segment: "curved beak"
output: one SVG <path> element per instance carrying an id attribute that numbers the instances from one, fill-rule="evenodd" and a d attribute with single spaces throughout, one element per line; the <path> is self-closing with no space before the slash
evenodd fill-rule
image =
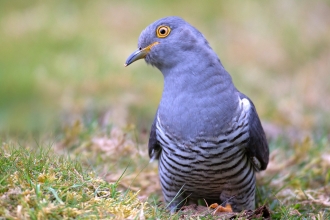
<path id="1" fill-rule="evenodd" d="M 145 58 L 150 51 L 152 47 L 158 44 L 159 44 L 159 42 L 155 42 L 146 47 L 145 48 L 139 49 L 133 52 L 127 59 L 125 63 L 125 67 L 136 61 L 140 59 Z"/>

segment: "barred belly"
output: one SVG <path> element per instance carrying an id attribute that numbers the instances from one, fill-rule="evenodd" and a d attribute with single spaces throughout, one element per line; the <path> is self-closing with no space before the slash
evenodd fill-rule
<path id="1" fill-rule="evenodd" d="M 160 119 L 157 122 L 157 138 L 162 147 L 162 151 L 159 160 L 159 174 L 164 197 L 167 203 L 173 203 L 173 207 L 178 205 L 183 200 L 188 197 L 192 199 L 202 199 L 232 204 L 234 210 L 250 209 L 254 209 L 255 185 L 255 175 L 254 168 L 249 158 L 247 157 L 245 148 L 249 138 L 247 115 L 242 111 L 241 115 L 232 121 L 231 130 L 227 130 L 217 137 L 213 138 L 201 137 L 191 142 L 187 142 L 183 143 L 175 140 L 163 130 Z"/>

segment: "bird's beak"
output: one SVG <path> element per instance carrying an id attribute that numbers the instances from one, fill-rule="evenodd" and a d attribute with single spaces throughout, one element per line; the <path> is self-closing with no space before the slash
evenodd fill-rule
<path id="1" fill-rule="evenodd" d="M 125 67 L 136 61 L 140 59 L 145 58 L 150 51 L 152 47 L 158 44 L 159 44 L 159 42 L 155 42 L 146 47 L 145 48 L 139 49 L 133 52 L 127 59 L 125 63 Z"/>

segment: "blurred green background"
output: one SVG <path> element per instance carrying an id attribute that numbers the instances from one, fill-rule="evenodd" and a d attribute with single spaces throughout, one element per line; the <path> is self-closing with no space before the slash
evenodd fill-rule
<path id="1" fill-rule="evenodd" d="M 125 68 L 124 63 L 128 55 L 136 49 L 138 36 L 145 27 L 154 21 L 165 16 L 174 15 L 182 17 L 201 31 L 208 40 L 226 68 L 231 74 L 238 89 L 249 96 L 255 104 L 269 136 L 275 136 L 283 133 L 298 134 L 318 131 L 327 135 L 330 127 L 330 1 L 304 1 L 287 0 L 273 1 L 111 1 L 102 0 L 94 1 L 81 0 L 73 1 L 0 1 L 0 134 L 4 136 L 27 134 L 55 133 L 64 126 L 82 118 L 89 120 L 96 119 L 101 124 L 114 124 L 119 127 L 135 123 L 140 132 L 148 130 L 162 93 L 163 79 L 160 72 L 141 61 Z"/>

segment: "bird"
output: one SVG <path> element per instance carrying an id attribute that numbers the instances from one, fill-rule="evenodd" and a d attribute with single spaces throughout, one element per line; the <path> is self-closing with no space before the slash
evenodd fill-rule
<path id="1" fill-rule="evenodd" d="M 183 19 L 175 16 L 169 16 L 158 20 L 146 27 L 141 33 L 138 40 L 138 48 L 126 59 L 125 67 L 142 58 L 150 65 L 159 69 L 163 75 L 164 81 L 162 96 L 151 127 L 148 149 L 150 160 L 158 160 L 158 170 L 163 196 L 169 210 L 173 213 L 177 211 L 186 204 L 202 199 L 208 203 L 215 202 L 220 202 L 220 204 L 229 204 L 235 212 L 255 209 L 256 173 L 267 168 L 269 160 L 269 148 L 265 133 L 253 102 L 235 87 L 231 77 L 222 64 L 219 58 L 201 32 Z"/>

